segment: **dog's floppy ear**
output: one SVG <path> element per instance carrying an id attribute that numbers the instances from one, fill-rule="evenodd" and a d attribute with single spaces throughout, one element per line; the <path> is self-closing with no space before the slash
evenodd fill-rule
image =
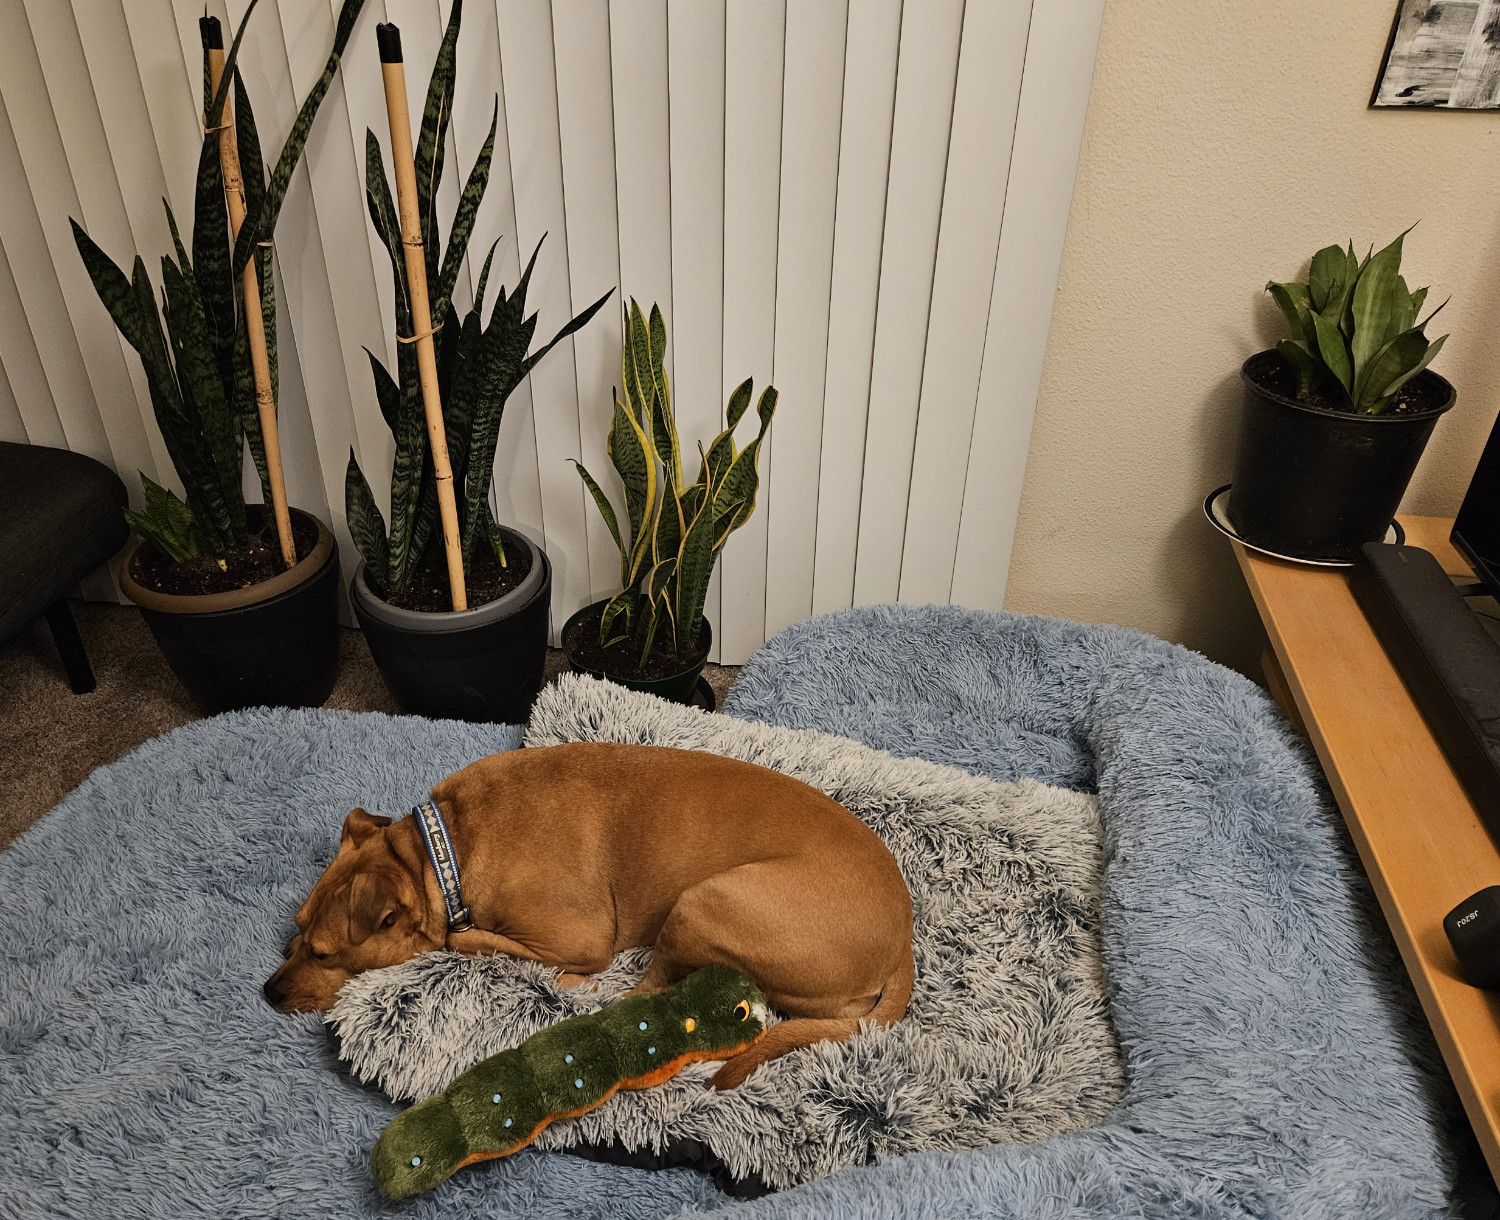
<path id="1" fill-rule="evenodd" d="M 352 847 L 358 847 L 373 834 L 392 823 L 392 818 L 369 814 L 364 808 L 355 808 L 347 816 L 341 833 L 340 852 Z"/>
<path id="2" fill-rule="evenodd" d="M 349 891 L 349 941 L 353 946 L 362 943 L 404 909 L 400 891 L 395 878 L 383 870 L 359 874 L 352 880 Z"/>

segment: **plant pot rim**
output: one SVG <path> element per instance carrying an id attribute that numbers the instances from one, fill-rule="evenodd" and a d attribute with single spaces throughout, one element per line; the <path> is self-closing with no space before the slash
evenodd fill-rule
<path id="1" fill-rule="evenodd" d="M 1371 414 L 1318 406 L 1302 402 L 1279 393 L 1263 385 L 1252 376 L 1250 370 L 1252 364 L 1267 356 L 1283 357 L 1273 348 L 1254 353 L 1243 362 L 1240 372 L 1242 380 L 1254 393 L 1277 404 L 1315 415 L 1342 420 L 1354 421 L 1355 425 L 1392 425 L 1421 422 L 1433 419 L 1451 409 L 1456 404 L 1456 389 L 1447 379 L 1430 368 L 1422 370 L 1416 377 L 1436 379 L 1446 390 L 1446 397 L 1441 406 L 1421 411 L 1402 414 Z"/>
<path id="2" fill-rule="evenodd" d="M 120 588 L 130 600 L 144 609 L 171 614 L 206 614 L 242 609 L 268 601 L 301 585 L 320 571 L 335 552 L 334 538 L 327 526 L 314 515 L 298 508 L 289 511 L 316 524 L 319 537 L 312 551 L 291 568 L 266 580 L 233 591 L 205 594 L 170 594 L 148 589 L 137 581 L 131 570 L 147 540 L 136 536 L 128 548 L 119 572 Z"/>
<path id="3" fill-rule="evenodd" d="M 358 564 L 350 586 L 351 598 L 359 612 L 387 627 L 419 634 L 446 634 L 473 629 L 510 616 L 525 608 L 546 586 L 551 564 L 541 547 L 525 535 L 512 528 L 501 526 L 503 533 L 525 545 L 531 556 L 531 568 L 521 584 L 498 598 L 463 611 L 419 611 L 394 606 L 376 596 L 366 580 L 364 561 Z"/>
<path id="4" fill-rule="evenodd" d="M 573 626 L 595 611 L 601 611 L 612 599 L 604 598 L 584 606 L 570 616 L 565 623 L 559 638 L 570 665 L 577 670 L 591 674 L 605 674 L 622 682 L 630 682 L 653 686 L 682 680 L 690 674 L 701 671 L 706 664 L 712 641 L 712 629 L 708 617 L 704 616 L 699 638 L 706 645 L 703 659 L 658 678 L 646 678 L 633 674 L 618 673 L 608 668 L 585 663 L 576 659 L 567 644 L 567 637 Z"/>

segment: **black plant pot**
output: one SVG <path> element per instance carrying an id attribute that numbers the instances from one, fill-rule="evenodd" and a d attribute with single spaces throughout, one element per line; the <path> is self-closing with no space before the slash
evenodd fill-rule
<path id="1" fill-rule="evenodd" d="M 207 595 L 171 595 L 148 590 L 137 583 L 132 568 L 140 544 L 128 554 L 120 575 L 126 595 L 136 602 L 167 662 L 196 704 L 210 714 L 254 706 L 317 707 L 327 701 L 337 676 L 339 653 L 338 596 L 341 563 L 331 534 L 323 524 L 293 508 L 293 514 L 316 522 L 320 538 L 313 551 L 286 573 L 242 591 Z"/>
<path id="2" fill-rule="evenodd" d="M 1241 368 L 1245 396 L 1228 515 L 1239 536 L 1251 545 L 1297 558 L 1324 561 L 1351 561 L 1361 545 L 1384 538 L 1437 420 L 1457 399 L 1452 385 L 1430 369 L 1419 373 L 1413 384 L 1423 381 L 1438 405 L 1430 410 L 1399 414 L 1366 415 L 1304 404 L 1267 386 L 1284 366 L 1283 358 L 1273 350 L 1253 355 Z"/>
<path id="3" fill-rule="evenodd" d="M 642 679 L 593 667 L 579 660 L 568 642 L 575 629 L 590 619 L 596 624 L 608 603 L 607 599 L 591 604 L 578 611 L 567 620 L 562 633 L 562 642 L 572 671 L 617 683 L 629 689 L 648 693 L 680 704 L 691 704 L 695 693 L 703 697 L 710 711 L 716 710 L 716 701 L 712 688 L 701 676 L 712 641 L 711 627 L 706 617 L 703 621 L 699 639 L 703 659 L 672 674 L 656 679 Z"/>
<path id="4" fill-rule="evenodd" d="M 552 572 L 545 553 L 523 535 L 504 529 L 505 546 L 531 552 L 531 569 L 518 587 L 498 599 L 461 612 L 428 612 L 400 609 L 378 598 L 370 589 L 361 563 L 351 584 L 351 599 L 373 656 L 390 691 L 406 710 L 423 716 L 483 722 L 525 723 L 541 685 L 546 655 Z"/>

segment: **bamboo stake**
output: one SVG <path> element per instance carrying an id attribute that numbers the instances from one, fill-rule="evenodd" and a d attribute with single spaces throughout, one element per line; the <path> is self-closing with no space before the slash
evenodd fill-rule
<path id="1" fill-rule="evenodd" d="M 271 381 L 260 290 L 256 269 L 256 259 L 252 256 L 242 275 L 243 300 L 249 351 L 272 500 L 272 509 L 282 557 L 288 569 L 297 563 L 285 486 L 275 402 Z M 218 125 L 221 166 L 233 239 L 237 239 L 248 210 L 238 152 L 230 98 L 226 97 Z M 205 16 L 200 22 L 208 57 L 211 95 L 217 96 L 224 70 L 223 34 L 217 18 Z"/>
<path id="2" fill-rule="evenodd" d="M 398 337 L 398 341 L 415 342 L 420 382 L 433 466 L 454 612 L 468 609 L 454 487 L 441 405 L 426 276 L 425 258 L 417 201 L 417 188 L 399 28 L 393 24 L 378 24 L 377 35 L 391 136 L 392 156 L 414 336 Z"/>

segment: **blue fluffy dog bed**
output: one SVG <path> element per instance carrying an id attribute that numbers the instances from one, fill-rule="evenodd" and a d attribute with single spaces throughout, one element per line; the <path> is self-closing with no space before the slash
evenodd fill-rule
<path id="1" fill-rule="evenodd" d="M 744 718 L 818 729 L 989 776 L 1098 790 L 1105 826 L 1104 961 L 1128 1080 L 1124 1100 L 1102 1126 L 1029 1144 L 899 1158 L 743 1204 L 729 1201 L 692 1171 L 649 1172 L 530 1152 L 468 1171 L 455 1190 L 393 1206 L 380 1202 L 368 1173 L 368 1149 L 396 1107 L 338 1072 L 319 1018 L 274 1015 L 258 994 L 292 928 L 291 915 L 331 856 L 347 808 L 403 809 L 454 768 L 519 741 L 519 729 L 327 712 L 241 712 L 186 727 L 97 772 L 0 858 L 0 1216 L 656 1216 L 716 1208 L 745 1216 L 1264 1217 L 1417 1217 L 1453 1214 L 1452 1095 L 1311 760 L 1271 705 L 1250 682 L 1185 651 L 1125 630 L 951 609 L 875 608 L 810 620 L 775 637 L 742 672 L 726 709 Z"/>

